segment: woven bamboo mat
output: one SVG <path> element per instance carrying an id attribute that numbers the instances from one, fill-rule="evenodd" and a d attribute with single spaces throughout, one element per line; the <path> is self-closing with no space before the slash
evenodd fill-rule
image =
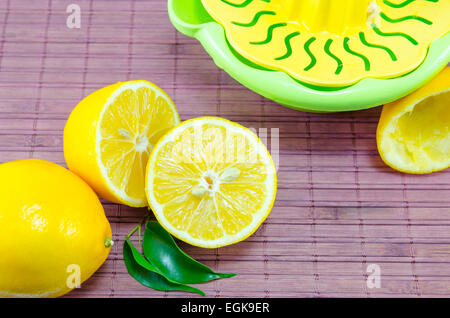
<path id="1" fill-rule="evenodd" d="M 165 0 L 1 0 L 0 8 L 0 162 L 28 158 L 41 158 L 65 165 L 62 149 L 62 132 L 67 117 L 78 101 L 91 92 L 114 82 L 135 79 L 147 79 L 161 86 L 174 99 L 183 120 L 202 115 L 221 116 L 254 128 L 267 128 L 269 135 L 279 129 L 279 187 L 276 203 L 268 219 L 255 234 L 244 242 L 225 248 L 208 250 L 180 244 L 190 255 L 219 271 L 238 272 L 237 277 L 201 285 L 209 297 L 302 297 L 351 296 L 356 297 L 397 296 L 450 296 L 450 170 L 422 177 L 396 173 L 384 165 L 377 154 L 375 134 L 380 108 L 352 113 L 321 115 L 298 112 L 282 107 L 249 91 L 218 69 L 196 41 L 177 33 L 168 20 Z M 134 209 L 105 202 L 104 206 L 117 242 L 104 266 L 80 288 L 70 293 L 67 297 L 197 297 L 191 294 L 159 292 L 144 288 L 127 275 L 121 253 L 123 238 L 145 215 L 145 209 Z M 71 29 L 66 26 L 66 7 L 74 2 L 81 7 L 81 29 Z M 369 288 L 367 284 L 367 269 L 373 263 L 381 268 L 381 288 Z"/>

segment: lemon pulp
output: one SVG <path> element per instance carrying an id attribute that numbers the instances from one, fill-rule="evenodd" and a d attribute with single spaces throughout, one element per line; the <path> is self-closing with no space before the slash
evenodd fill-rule
<path id="1" fill-rule="evenodd" d="M 167 100 L 163 95 L 156 96 L 156 91 L 144 86 L 139 88 L 126 87 L 115 96 L 112 101 L 105 109 L 100 120 L 98 144 L 99 149 L 98 153 L 101 164 L 114 188 L 121 189 L 122 195 L 131 199 L 145 197 L 144 187 L 145 169 L 151 149 L 160 137 L 171 127 L 177 123 L 170 108 Z M 155 105 L 147 108 L 146 105 Z"/>
<path id="2" fill-rule="evenodd" d="M 87 182 L 101 197 L 113 202 L 136 207 L 148 206 L 144 190 L 145 169 L 149 154 L 156 142 L 165 132 L 179 123 L 179 117 L 175 106 L 168 96 L 158 87 L 147 81 L 140 80 L 114 84 L 96 91 L 83 99 L 72 112 L 66 124 L 64 131 L 64 154 L 68 167 Z"/>
<path id="3" fill-rule="evenodd" d="M 264 145 L 251 131 L 239 125 L 220 118 L 207 117 L 190 120 L 178 126 L 162 138 L 151 155 L 147 170 L 147 192 L 150 206 L 160 222 L 170 232 L 179 238 L 194 245 L 211 248 L 231 244 L 241 240 L 252 234 L 266 217 L 272 207 L 276 191 L 276 175 L 273 163 Z"/>
<path id="4" fill-rule="evenodd" d="M 449 129 L 450 125 L 450 90 L 432 95 L 419 102 L 408 111 L 400 116 L 397 120 L 393 122 L 390 131 L 390 142 L 389 149 L 385 156 L 392 161 L 397 161 L 401 160 L 413 169 L 423 170 L 444 163 L 450 164 L 450 133 Z"/>
<path id="5" fill-rule="evenodd" d="M 450 104 L 450 68 L 447 67 L 428 83 L 421 88 L 406 97 L 385 105 L 383 108 L 377 130 L 377 144 L 379 152 L 384 162 L 393 168 L 403 172 L 420 174 L 433 172 L 445 169 L 450 166 L 450 114 L 449 110 Z"/>

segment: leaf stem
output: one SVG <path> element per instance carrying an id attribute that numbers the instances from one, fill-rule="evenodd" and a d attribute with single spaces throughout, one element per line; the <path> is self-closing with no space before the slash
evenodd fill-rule
<path id="1" fill-rule="evenodd" d="M 134 228 L 132 230 L 126 237 L 126 239 L 129 239 L 137 230 L 138 232 L 138 238 L 140 243 L 141 237 L 141 226 L 140 224 L 138 225 Z"/>

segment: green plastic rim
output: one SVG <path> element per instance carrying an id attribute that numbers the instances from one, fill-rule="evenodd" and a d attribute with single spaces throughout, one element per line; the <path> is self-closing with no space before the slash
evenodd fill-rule
<path id="1" fill-rule="evenodd" d="M 408 74 L 401 77 L 390 79 L 364 79 L 354 85 L 337 89 L 310 85 L 299 82 L 282 72 L 268 70 L 251 63 L 234 52 L 227 42 L 223 27 L 213 20 L 205 10 L 200 0 L 168 0 L 168 10 L 171 21 L 178 31 L 199 41 L 218 67 L 224 70 L 232 77 L 246 87 L 263 96 L 287 107 L 302 111 L 317 112 L 335 112 L 350 111 L 366 109 L 391 102 L 407 95 L 425 84 L 441 71 L 450 61 L 450 33 L 432 43 L 425 60 L 418 68 Z"/>

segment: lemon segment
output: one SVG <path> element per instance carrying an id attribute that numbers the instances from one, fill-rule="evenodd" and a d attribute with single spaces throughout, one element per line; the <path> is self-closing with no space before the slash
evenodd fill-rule
<path id="1" fill-rule="evenodd" d="M 235 243 L 244 239 L 253 233 L 265 219 L 272 208 L 276 193 L 276 174 L 273 162 L 266 148 L 255 134 L 245 127 L 221 118 L 205 117 L 186 121 L 169 132 L 158 142 L 150 156 L 146 176 L 146 191 L 149 204 L 160 223 L 175 236 L 191 244 L 202 247 L 213 248 Z"/>
<path id="2" fill-rule="evenodd" d="M 146 163 L 150 152 L 160 137 L 168 130 L 179 123 L 179 116 L 173 103 L 163 91 L 151 83 L 144 81 L 133 81 L 109 86 L 86 97 L 73 111 L 66 125 L 64 136 L 64 150 L 67 163 L 70 169 L 87 181 L 102 197 L 114 202 L 138 207 L 147 205 L 144 189 Z"/>
<path id="3" fill-rule="evenodd" d="M 450 68 L 447 67 L 442 73 L 421 89 L 400 100 L 384 106 L 377 132 L 377 143 L 380 154 L 385 162 L 395 169 L 409 173 L 429 173 L 450 167 Z"/>

